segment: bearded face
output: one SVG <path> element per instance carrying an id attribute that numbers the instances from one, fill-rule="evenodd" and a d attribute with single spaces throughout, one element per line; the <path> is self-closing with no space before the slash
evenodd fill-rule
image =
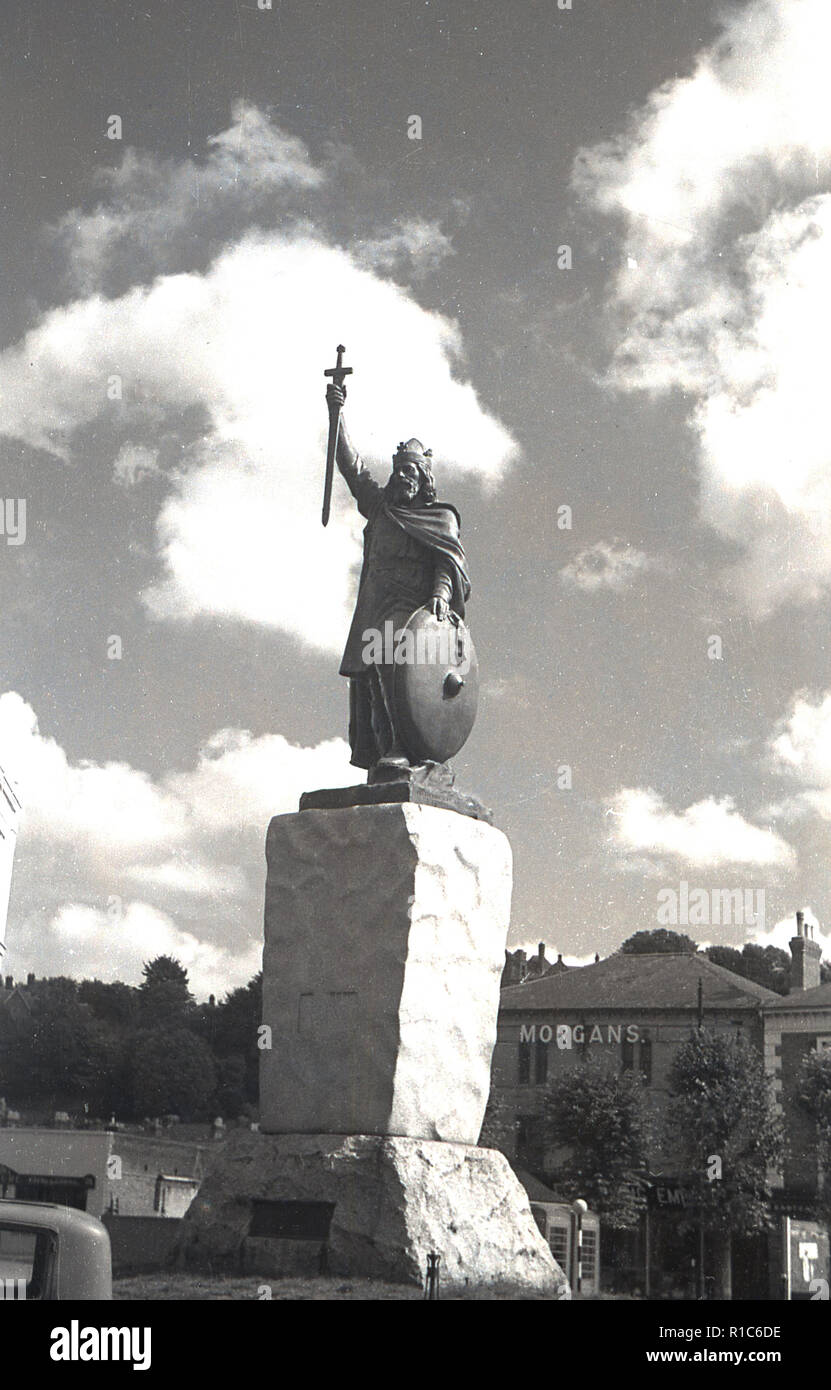
<path id="1" fill-rule="evenodd" d="M 390 481 L 391 500 L 395 505 L 404 506 L 411 505 L 416 499 L 421 489 L 423 479 L 420 471 L 416 464 L 408 460 L 403 460 L 394 466 Z"/>

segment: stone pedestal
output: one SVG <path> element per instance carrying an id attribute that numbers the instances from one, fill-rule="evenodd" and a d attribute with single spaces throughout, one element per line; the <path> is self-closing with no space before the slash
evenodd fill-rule
<path id="1" fill-rule="evenodd" d="M 525 1193 L 503 1155 L 491 1150 L 455 1144 L 375 1136 L 283 1136 L 236 1132 L 223 1145 L 184 1220 L 178 1260 L 186 1267 L 277 1277 L 317 1273 L 321 1240 L 272 1239 L 248 1234 L 255 1202 L 326 1202 L 333 1206 L 327 1241 L 327 1269 L 333 1277 L 362 1275 L 394 1283 L 423 1284 L 429 1253 L 441 1254 L 440 1281 L 444 1290 L 498 1286 L 503 1293 L 569 1298 L 568 1284 L 539 1233 Z"/>
<path id="2" fill-rule="evenodd" d="M 374 1134 L 476 1144 L 487 1102 L 511 896 L 511 854 L 506 836 L 484 822 L 431 806 L 406 803 L 299 812 L 274 818 L 268 830 L 262 1020 L 272 1028 L 271 1049 L 261 1054 L 261 1130 L 271 1133 Z"/>
<path id="3" fill-rule="evenodd" d="M 262 1021 L 271 1028 L 270 1047 L 260 1052 L 261 1133 L 234 1133 L 222 1147 L 183 1223 L 179 1248 L 180 1262 L 199 1269 L 254 1269 L 265 1274 L 314 1272 L 323 1249 L 332 1275 L 362 1275 L 421 1284 L 430 1252 L 440 1254 L 443 1287 L 494 1285 L 543 1296 L 568 1296 L 568 1287 L 531 1215 L 527 1197 L 503 1155 L 476 1147 L 487 1101 L 511 898 L 511 854 L 506 836 L 475 815 L 410 800 L 322 809 L 304 799 L 305 810 L 273 819 L 268 831 Z"/>

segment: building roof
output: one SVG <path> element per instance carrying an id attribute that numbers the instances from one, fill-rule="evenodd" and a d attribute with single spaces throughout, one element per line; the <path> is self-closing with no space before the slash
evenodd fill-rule
<path id="1" fill-rule="evenodd" d="M 25 1006 L 25 1009 L 31 1014 L 32 1010 L 26 995 L 26 987 L 15 985 L 9 990 L 0 980 L 0 1010 L 9 1006 L 15 1001 Z"/>
<path id="2" fill-rule="evenodd" d="M 698 1000 L 698 983 L 702 981 L 703 1003 L 706 1010 L 758 1009 L 761 1005 L 782 1004 L 782 998 L 773 991 L 716 964 L 700 953 L 618 954 L 590 965 L 502 989 L 500 1003 L 501 1011 L 639 1008 L 644 1009 L 696 1009 Z"/>
<path id="3" fill-rule="evenodd" d="M 793 1011 L 809 1010 L 831 1007 L 831 982 L 827 982 L 809 990 L 801 990 L 793 991 L 787 996 L 778 996 L 775 1001 L 775 1008 Z"/>
<path id="4" fill-rule="evenodd" d="M 552 1189 L 543 1183 L 527 1170 L 520 1168 L 515 1168 L 515 1174 L 523 1187 L 530 1201 L 556 1203 L 562 1201 Z"/>

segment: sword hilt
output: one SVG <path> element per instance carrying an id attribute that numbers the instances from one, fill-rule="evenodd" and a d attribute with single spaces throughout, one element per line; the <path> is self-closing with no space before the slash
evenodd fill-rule
<path id="1" fill-rule="evenodd" d="M 335 367 L 329 369 L 325 369 L 324 375 L 332 378 L 332 383 L 340 388 L 343 387 L 344 380 L 346 375 L 352 374 L 353 368 L 343 366 L 343 356 L 346 350 L 343 344 L 339 344 L 336 349 L 337 353 L 337 363 Z"/>

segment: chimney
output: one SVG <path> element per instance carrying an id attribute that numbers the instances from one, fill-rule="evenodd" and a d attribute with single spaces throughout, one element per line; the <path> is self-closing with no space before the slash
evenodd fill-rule
<path id="1" fill-rule="evenodd" d="M 27 976 L 27 987 L 31 987 L 34 985 L 36 977 L 33 972 L 29 972 Z"/>
<path id="2" fill-rule="evenodd" d="M 820 963 L 822 951 L 820 945 L 812 939 L 812 927 L 806 927 L 804 923 L 804 913 L 799 910 L 796 914 L 796 936 L 789 942 L 792 958 L 791 980 L 790 989 L 791 993 L 814 989 L 820 985 Z"/>
<path id="3" fill-rule="evenodd" d="M 558 953 L 557 958 L 557 962 L 558 966 L 563 964 L 563 960 L 562 953 Z"/>
<path id="4" fill-rule="evenodd" d="M 545 942 L 539 942 L 538 947 L 538 957 L 540 962 L 544 961 L 545 955 Z"/>

